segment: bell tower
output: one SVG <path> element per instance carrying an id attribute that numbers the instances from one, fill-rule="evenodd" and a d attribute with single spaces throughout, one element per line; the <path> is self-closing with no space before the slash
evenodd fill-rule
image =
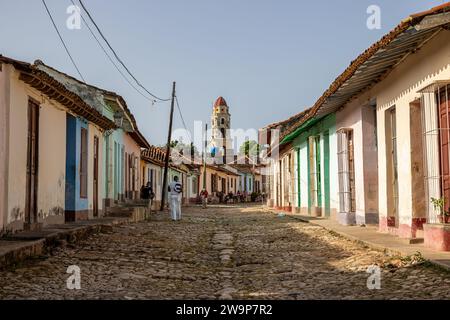
<path id="1" fill-rule="evenodd" d="M 229 108 L 224 98 L 222 97 L 218 97 L 214 104 L 212 116 L 211 120 L 212 134 L 211 141 L 211 145 L 215 150 L 216 155 L 220 155 L 223 156 L 223 164 L 227 163 L 227 157 L 233 157 L 234 155 L 233 147 L 231 141 L 230 131 L 229 131 L 231 123 L 231 116 L 229 112 Z"/>

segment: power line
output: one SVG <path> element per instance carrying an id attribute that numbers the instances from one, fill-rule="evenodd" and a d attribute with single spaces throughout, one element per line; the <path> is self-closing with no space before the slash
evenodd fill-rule
<path id="1" fill-rule="evenodd" d="M 125 75 L 120 69 L 106 50 L 85 19 L 83 15 L 80 14 L 81 18 L 95 40 L 109 60 L 117 70 L 133 89 L 142 96 L 146 99 L 153 102 L 157 102 L 155 100 L 150 98 L 145 95 L 140 91 L 136 87 Z M 74 1 L 70 0 L 74 6 L 76 5 Z"/>
<path id="2" fill-rule="evenodd" d="M 127 72 L 133 79 L 137 84 L 140 87 L 146 91 L 149 95 L 158 100 L 163 101 L 169 101 L 172 99 L 163 99 L 155 95 L 145 88 L 130 71 L 125 64 L 119 57 L 101 31 L 99 27 L 94 20 L 90 13 L 87 9 L 82 1 L 83 0 L 79 0 L 80 3 L 82 7 L 97 30 L 98 32 L 105 42 L 114 55 L 115 57 Z"/>
<path id="3" fill-rule="evenodd" d="M 191 141 L 192 139 L 191 134 L 189 130 L 187 128 L 186 124 L 184 120 L 183 114 L 182 114 L 181 110 L 177 96 L 175 96 L 175 99 L 177 107 L 178 110 L 182 121 L 182 123 L 185 129 L 189 134 Z"/>
<path id="4" fill-rule="evenodd" d="M 65 49 L 65 50 L 69 57 L 72 63 L 77 71 L 83 82 L 86 82 L 79 69 L 76 64 L 65 43 L 58 29 L 46 3 L 45 0 L 42 0 L 43 5 L 44 5 L 47 12 L 50 18 L 54 28 L 58 35 L 60 40 L 62 43 Z"/>

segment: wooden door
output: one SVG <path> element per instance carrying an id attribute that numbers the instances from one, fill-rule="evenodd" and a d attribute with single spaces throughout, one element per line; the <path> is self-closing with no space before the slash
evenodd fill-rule
<path id="1" fill-rule="evenodd" d="M 450 104 L 449 100 L 448 87 L 443 87 L 438 94 L 439 112 L 439 122 L 440 131 L 439 129 L 440 151 L 440 181 L 441 185 L 442 195 L 445 200 L 445 210 L 448 211 L 450 210 L 450 176 L 449 155 L 449 151 L 450 121 L 449 117 L 450 109 Z"/>
<path id="2" fill-rule="evenodd" d="M 26 185 L 25 221 L 26 225 L 30 227 L 38 222 L 37 207 L 38 183 L 38 172 L 39 164 L 38 166 L 39 150 L 39 105 L 33 101 L 28 101 L 28 131 L 27 152 Z"/>
<path id="3" fill-rule="evenodd" d="M 93 163 L 93 213 L 94 217 L 98 217 L 98 176 L 99 156 L 98 157 L 99 149 L 99 138 L 96 136 L 94 136 L 94 149 L 93 156 L 94 154 Z"/>
<path id="4" fill-rule="evenodd" d="M 128 184 L 129 176 L 129 168 L 128 170 L 129 158 L 128 153 L 125 152 L 125 158 L 124 165 L 125 169 L 124 178 L 124 182 L 125 186 L 124 191 L 125 197 L 128 198 L 129 182 Z"/>
<path id="5" fill-rule="evenodd" d="M 277 185 L 277 205 L 278 207 L 282 206 L 282 168 L 282 162 L 283 161 L 279 160 L 279 169 Z M 246 181 L 246 175 L 245 178 L 245 190 L 247 190 Z"/>
<path id="6" fill-rule="evenodd" d="M 136 190 L 137 167 L 137 158 L 133 153 L 131 156 L 131 165 L 132 179 L 131 190 L 130 199 L 134 199 L 134 193 Z"/>
<path id="7" fill-rule="evenodd" d="M 349 131 L 348 134 L 348 157 L 349 165 L 348 163 L 349 172 L 349 176 L 350 198 L 350 208 L 351 212 L 356 212 L 356 207 L 355 182 L 354 157 L 354 146 L 353 131 Z"/>
<path id="8" fill-rule="evenodd" d="M 395 106 L 390 110 L 391 142 L 391 146 L 392 178 L 391 176 L 393 195 L 392 193 L 393 203 L 393 216 L 395 219 L 395 227 L 399 227 L 399 195 L 398 172 L 398 161 L 397 138 L 396 112 Z"/>
<path id="9" fill-rule="evenodd" d="M 221 178 L 221 191 L 222 193 L 226 193 L 226 183 L 225 178 Z"/>

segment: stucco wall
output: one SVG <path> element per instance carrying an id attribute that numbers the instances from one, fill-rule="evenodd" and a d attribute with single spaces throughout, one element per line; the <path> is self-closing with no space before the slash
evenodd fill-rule
<path id="1" fill-rule="evenodd" d="M 300 208 L 302 208 L 303 212 L 303 213 L 307 212 L 308 204 L 308 168 L 307 163 L 308 159 L 307 154 L 307 145 L 306 141 L 303 141 L 296 147 L 300 149 L 300 197 Z"/>
<path id="2" fill-rule="evenodd" d="M 230 179 L 236 179 L 236 183 L 237 187 L 233 184 L 233 188 L 231 188 L 231 182 L 230 185 L 230 190 L 234 191 L 236 193 L 239 188 L 239 183 L 241 183 L 243 187 L 244 181 L 243 183 L 244 176 L 234 176 L 232 175 L 228 176 L 225 172 L 217 171 L 207 166 L 206 171 L 206 189 L 209 195 L 213 194 L 212 193 L 211 186 L 211 174 L 217 174 L 218 177 L 225 179 L 225 188 L 227 188 L 227 177 Z M 200 184 L 199 191 L 200 193 L 203 188 L 203 168 L 201 168 L 201 172 L 199 178 Z M 220 180 L 217 185 L 217 191 L 222 191 L 222 186 Z"/>
<path id="3" fill-rule="evenodd" d="M 388 187 L 387 174 L 385 132 L 385 111 L 391 107 L 396 105 L 397 129 L 398 165 L 398 178 L 401 189 L 399 196 L 399 203 L 400 225 L 412 226 L 412 195 L 411 164 L 410 115 L 410 103 L 420 97 L 417 91 L 437 80 L 450 80 L 450 31 L 443 31 L 417 52 L 407 58 L 404 62 L 391 72 L 387 78 L 371 90 L 371 94 L 377 98 L 378 147 L 379 185 L 379 209 L 380 217 L 386 218 L 388 214 L 387 199 Z"/>
<path id="4" fill-rule="evenodd" d="M 9 151 L 9 125 L 10 103 L 10 75 L 12 67 L 8 65 L 0 65 L 0 235 L 7 223 L 8 211 L 8 179 L 9 157 L 8 155 Z"/>
<path id="5" fill-rule="evenodd" d="M 333 124 L 329 127 L 329 150 L 330 154 L 329 165 L 330 193 L 330 208 L 331 212 L 330 213 L 333 218 L 337 211 L 339 206 L 338 187 L 338 173 L 337 150 L 337 140 L 335 118 L 333 118 L 332 121 Z"/>
<path id="6" fill-rule="evenodd" d="M 65 156 L 66 122 L 66 113 L 63 107 L 55 102 L 50 102 L 33 89 L 29 87 L 18 79 L 18 72 L 14 72 L 11 76 L 10 115 L 10 130 L 9 143 L 11 147 L 9 151 L 8 213 L 7 222 L 11 228 L 21 228 L 24 218 L 26 186 L 27 142 L 28 110 L 28 96 L 40 102 L 39 135 L 39 165 L 38 188 L 38 208 L 39 220 L 45 223 L 55 223 L 64 221 L 65 181 Z"/>
<path id="7" fill-rule="evenodd" d="M 356 209 L 356 219 L 359 224 L 372 223 L 377 223 L 378 211 L 378 176 L 377 155 L 375 122 L 375 108 L 370 105 L 365 96 L 350 102 L 342 109 L 336 113 L 336 127 L 338 130 L 344 128 L 353 130 L 354 150 L 355 197 Z M 339 210 L 339 202 L 337 206 Z"/>

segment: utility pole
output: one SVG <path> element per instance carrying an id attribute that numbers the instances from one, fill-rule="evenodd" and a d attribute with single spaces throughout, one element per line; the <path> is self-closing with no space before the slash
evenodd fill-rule
<path id="1" fill-rule="evenodd" d="M 204 148 L 203 165 L 203 189 L 206 190 L 206 164 L 207 146 L 207 135 L 208 125 L 206 122 L 205 127 L 205 137 Z"/>
<path id="2" fill-rule="evenodd" d="M 167 185 L 168 171 L 170 155 L 171 148 L 170 144 L 171 144 L 172 129 L 173 121 L 174 106 L 175 98 L 175 94 L 176 82 L 173 82 L 172 98 L 171 103 L 170 118 L 169 122 L 168 139 L 167 143 L 166 152 L 165 164 L 163 182 L 162 189 L 161 202 L 160 211 L 164 211 L 165 199 Z"/>

